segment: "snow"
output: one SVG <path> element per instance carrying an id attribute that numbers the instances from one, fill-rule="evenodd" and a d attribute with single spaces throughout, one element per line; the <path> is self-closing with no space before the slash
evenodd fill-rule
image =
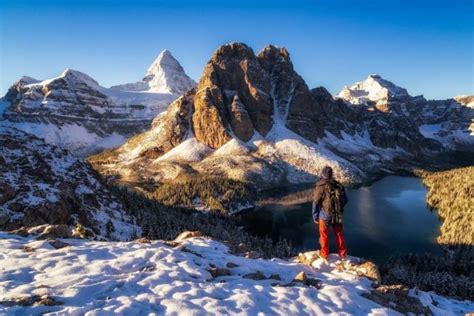
<path id="1" fill-rule="evenodd" d="M 364 81 L 358 82 L 350 87 L 346 87 L 336 96 L 354 104 L 364 104 L 368 101 L 374 101 L 374 102 L 386 100 L 390 97 L 409 97 L 407 90 L 397 86 L 391 82 L 382 78 L 382 77 L 376 74 L 367 76 L 369 77 Z"/>
<path id="2" fill-rule="evenodd" d="M 0 232 L 0 271 L 0 301 L 31 295 L 48 295 L 63 304 L 55 306 L 14 306 L 0 305 L 0 313 L 11 314 L 29 314 L 52 313 L 76 315 L 99 315 L 115 313 L 126 314 L 212 315 L 235 314 L 255 315 L 259 314 L 286 315 L 306 314 L 317 315 L 400 315 L 396 312 L 360 296 L 370 290 L 370 281 L 348 272 L 337 272 L 333 264 L 318 271 L 307 266 L 279 259 L 250 259 L 230 254 L 227 247 L 221 243 L 202 237 L 186 239 L 177 249 L 167 246 L 161 241 L 154 241 L 149 244 L 133 242 L 102 242 L 73 239 L 63 240 L 71 246 L 56 250 L 47 241 L 21 237 Z M 472 307 L 472 302 L 440 299 L 441 304 L 436 307 L 425 297 L 432 294 L 418 291 L 418 295 L 423 297 L 435 315 L 449 315 Z M 305 271 L 308 276 L 322 280 L 322 288 L 318 289 L 297 283 L 292 286 L 271 286 L 275 283 L 288 284 L 301 271 Z M 223 269 L 230 262 L 239 266 L 229 269 L 232 274 L 213 279 L 208 271 L 212 265 Z M 278 273 L 282 280 L 269 279 L 256 281 L 242 276 L 261 271 L 267 277 Z M 24 246 L 35 248 L 34 252 L 25 252 L 20 249 Z"/>
<path id="3" fill-rule="evenodd" d="M 420 132 L 424 137 L 428 138 L 432 138 L 436 139 L 437 138 L 436 134 L 440 132 L 442 128 L 441 125 L 442 124 L 424 124 L 419 127 Z"/>
<path id="4" fill-rule="evenodd" d="M 195 86 L 195 82 L 187 76 L 179 62 L 173 57 L 169 51 L 164 49 L 149 67 L 142 81 L 114 86 L 111 87 L 112 90 L 131 91 L 145 91 L 155 93 L 179 95 L 191 89 Z"/>
<path id="5" fill-rule="evenodd" d="M 206 145 L 199 142 L 195 137 L 191 137 L 178 145 L 164 155 L 158 158 L 156 161 L 163 161 L 167 160 L 182 161 L 194 162 L 202 160 L 206 156 L 213 150 Z"/>
<path id="6" fill-rule="evenodd" d="M 116 147 L 124 143 L 126 139 L 126 136 L 114 133 L 102 137 L 95 133 L 89 131 L 83 126 L 76 124 L 65 124 L 61 126 L 59 125 L 44 123 L 29 123 L 25 122 L 19 123 L 14 123 L 7 121 L 0 121 L 0 128 L 4 126 L 14 127 L 27 133 L 35 135 L 37 137 L 44 139 L 47 143 L 55 145 L 59 147 L 67 149 L 77 155 L 82 156 L 95 151 Z"/>

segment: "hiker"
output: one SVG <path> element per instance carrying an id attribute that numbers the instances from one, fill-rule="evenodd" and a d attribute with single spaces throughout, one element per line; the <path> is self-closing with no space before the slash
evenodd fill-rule
<path id="1" fill-rule="evenodd" d="M 320 256 L 327 261 L 329 253 L 328 233 L 330 227 L 332 227 L 336 237 L 339 255 L 343 262 L 346 258 L 346 254 L 347 252 L 343 236 L 343 223 L 342 218 L 344 205 L 347 203 L 347 199 L 344 186 L 342 185 L 333 178 L 333 169 L 329 166 L 325 166 L 322 170 L 321 178 L 316 185 L 313 195 L 313 200 L 312 213 L 315 224 L 319 226 L 320 242 Z"/>

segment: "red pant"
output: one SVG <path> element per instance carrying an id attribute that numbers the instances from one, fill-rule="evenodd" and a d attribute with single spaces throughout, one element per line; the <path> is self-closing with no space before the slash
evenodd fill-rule
<path id="1" fill-rule="evenodd" d="M 330 224 L 326 223 L 324 220 L 320 219 L 319 222 L 320 245 L 321 247 L 321 256 L 328 259 L 329 252 L 328 233 Z M 336 238 L 338 248 L 339 256 L 345 259 L 347 251 L 343 236 L 343 224 L 335 224 L 332 225 Z"/>

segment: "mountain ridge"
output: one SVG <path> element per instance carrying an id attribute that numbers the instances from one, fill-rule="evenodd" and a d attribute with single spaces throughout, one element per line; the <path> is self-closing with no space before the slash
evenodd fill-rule
<path id="1" fill-rule="evenodd" d="M 440 157 L 457 148 L 474 151 L 471 133 L 472 110 L 453 99 L 432 102 L 420 97 L 411 97 L 406 90 L 378 76 L 369 76 L 369 80 L 382 92 L 380 102 L 363 107 L 351 103 L 349 98 L 332 97 L 325 88 L 309 89 L 302 77 L 295 72 L 288 51 L 269 44 L 256 54 L 246 44 L 231 43 L 218 48 L 205 66 L 197 87 L 172 103 L 167 112 L 157 117 L 151 129 L 113 150 L 90 158 L 91 162 L 100 173 L 117 176 L 119 181 L 139 183 L 146 180 L 159 184 L 207 175 L 239 180 L 260 189 L 315 181 L 323 165 L 332 165 L 338 179 L 347 183 L 362 183 L 378 177 L 382 174 L 404 172 L 429 164 L 435 167 L 445 163 Z M 444 122 L 434 137 L 426 137 L 426 126 L 439 123 Z M 134 170 L 147 170 L 143 175 Z M 396 93 L 388 92 L 387 86 Z"/>

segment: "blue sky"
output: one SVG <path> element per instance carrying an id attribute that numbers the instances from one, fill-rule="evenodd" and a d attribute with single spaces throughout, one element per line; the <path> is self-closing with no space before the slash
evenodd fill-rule
<path id="1" fill-rule="evenodd" d="M 57 75 L 65 68 L 77 69 L 88 74 L 105 86 L 139 80 L 159 52 L 166 48 L 179 60 L 189 75 L 196 81 L 213 51 L 221 44 L 236 41 L 247 43 L 257 52 L 268 43 L 286 47 L 289 51 L 295 67 L 311 88 L 322 84 L 335 94 L 344 86 L 366 78 L 368 74 L 377 73 L 408 90 L 413 95 L 423 94 L 428 98 L 446 98 L 461 94 L 474 94 L 474 31 L 473 0 L 429 1 L 376 0 L 348 1 L 339 0 L 325 1 L 142 1 L 50 1 L 0 0 L 0 94 L 5 93 L 11 83 L 24 74 L 42 80 Z"/>

